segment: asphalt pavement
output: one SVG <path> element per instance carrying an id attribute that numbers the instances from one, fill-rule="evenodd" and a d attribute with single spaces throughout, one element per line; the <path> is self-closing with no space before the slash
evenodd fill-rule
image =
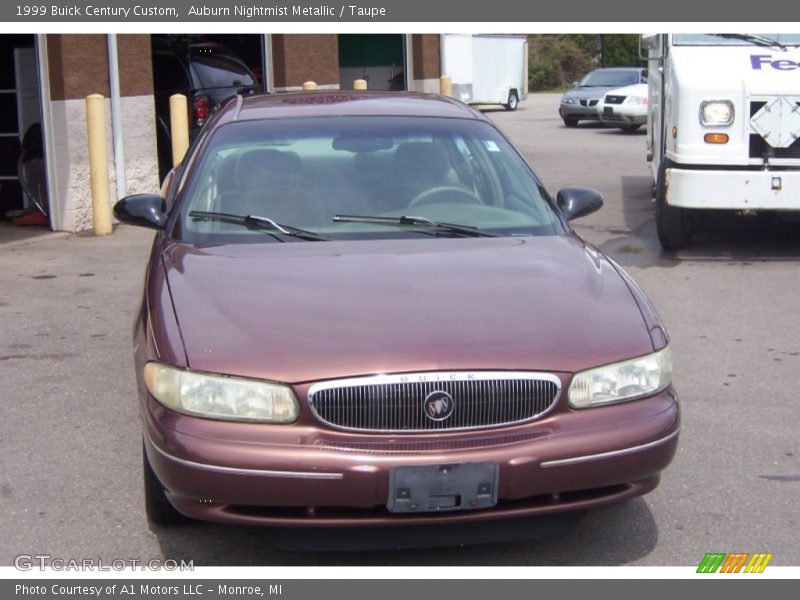
<path id="1" fill-rule="evenodd" d="M 622 264 L 650 296 L 669 329 L 675 365 L 674 380 L 682 401 L 683 425 L 678 453 L 655 492 L 620 505 L 591 511 L 578 523 L 554 536 L 476 545 L 459 545 L 458 532 L 453 532 L 455 547 L 432 549 L 331 552 L 346 539 L 338 533 L 309 537 L 271 530 L 198 523 L 176 529 L 149 529 L 145 520 L 141 487 L 140 431 L 131 354 L 130 332 L 151 236 L 150 232 L 120 225 L 108 238 L 57 235 L 7 242 L 0 231 L 0 534 L 0 565 L 11 565 L 19 554 L 45 554 L 66 559 L 182 559 L 205 565 L 697 565 L 706 552 L 772 552 L 772 565 L 800 565 L 797 499 L 800 495 L 800 405 L 796 391 L 800 361 L 800 225 L 743 219 L 713 222 L 690 249 L 676 254 L 661 253 L 656 237 L 644 132 L 630 134 L 589 124 L 568 130 L 557 116 L 558 95 L 535 94 L 512 113 L 499 110 L 488 113 L 520 147 L 552 193 L 567 185 L 584 185 L 600 189 L 607 203 L 601 211 L 574 223 L 578 232 Z M 314 549 L 284 549 L 301 539 Z"/>

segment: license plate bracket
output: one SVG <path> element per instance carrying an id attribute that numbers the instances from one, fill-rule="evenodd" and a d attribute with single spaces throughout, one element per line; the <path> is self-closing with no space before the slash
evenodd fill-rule
<path id="1" fill-rule="evenodd" d="M 496 463 L 482 462 L 480 463 L 461 463 L 441 465 L 405 466 L 393 468 L 390 473 L 389 497 L 387 503 L 388 510 L 393 513 L 411 513 L 474 510 L 496 506 L 499 474 L 499 468 Z"/>

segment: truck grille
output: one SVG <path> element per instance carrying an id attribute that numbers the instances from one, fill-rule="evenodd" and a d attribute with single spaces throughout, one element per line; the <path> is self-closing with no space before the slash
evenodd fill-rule
<path id="1" fill-rule="evenodd" d="M 312 412 L 322 421 L 340 429 L 376 432 L 423 432 L 474 429 L 519 423 L 540 417 L 554 407 L 561 390 L 560 380 L 552 374 L 524 372 L 440 372 L 397 375 L 384 375 L 327 382 L 313 385 L 309 390 L 308 399 Z"/>
<path id="2" fill-rule="evenodd" d="M 750 134 L 749 141 L 749 158 L 763 158 L 765 155 L 769 158 L 792 159 L 800 159 L 800 139 L 787 148 L 772 148 L 759 134 Z"/>
<path id="3" fill-rule="evenodd" d="M 765 157 L 779 159 L 800 159 L 800 138 L 790 146 L 785 148 L 775 148 L 769 145 L 763 137 L 757 133 L 750 133 L 749 138 L 749 157 L 761 159 Z M 750 102 L 750 118 L 757 114 L 768 102 L 768 100 L 755 100 Z M 800 102 L 796 103 L 800 106 Z"/>
<path id="4" fill-rule="evenodd" d="M 765 101 L 752 101 L 750 104 L 750 118 L 751 118 L 768 103 Z"/>

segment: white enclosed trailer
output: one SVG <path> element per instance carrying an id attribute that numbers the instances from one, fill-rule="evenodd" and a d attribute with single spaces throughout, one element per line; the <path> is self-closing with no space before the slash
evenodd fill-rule
<path id="1" fill-rule="evenodd" d="M 470 104 L 501 104 L 509 110 L 515 110 L 520 100 L 527 99 L 528 55 L 527 35 L 478 35 L 444 34 L 442 38 L 442 73 L 448 75 L 452 78 L 453 97 Z"/>
<path id="2" fill-rule="evenodd" d="M 659 239 L 664 249 L 679 249 L 689 244 L 701 211 L 800 211 L 800 34 L 654 34 L 642 36 L 642 47 L 648 52 L 648 118 L 647 157 L 651 164 L 656 202 L 656 220 Z"/>

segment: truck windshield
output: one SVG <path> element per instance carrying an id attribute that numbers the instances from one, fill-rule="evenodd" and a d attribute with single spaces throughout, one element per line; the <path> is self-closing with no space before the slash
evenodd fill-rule
<path id="1" fill-rule="evenodd" d="M 773 43 L 778 46 L 783 45 L 800 45 L 800 34 L 794 33 L 788 34 L 784 33 L 746 34 L 736 35 L 701 33 L 699 34 L 673 34 L 673 45 L 765 45 L 765 43 Z"/>

